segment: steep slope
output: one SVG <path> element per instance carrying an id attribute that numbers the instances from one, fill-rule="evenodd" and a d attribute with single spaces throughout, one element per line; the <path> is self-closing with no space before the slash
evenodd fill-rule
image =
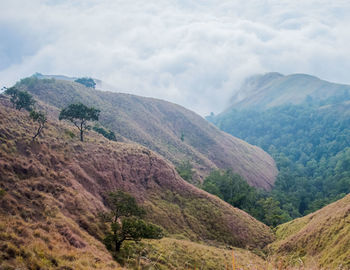
<path id="1" fill-rule="evenodd" d="M 93 268 L 104 269 L 115 268 L 116 264 L 100 242 L 106 229 L 104 224 L 99 221 L 98 214 L 107 209 L 104 204 L 106 192 L 117 189 L 121 189 L 134 195 L 141 204 L 146 208 L 148 220 L 162 226 L 168 235 L 176 236 L 192 240 L 217 243 L 219 242 L 240 247 L 260 248 L 273 241 L 273 236 L 269 228 L 239 209 L 234 208 L 217 198 L 185 182 L 176 172 L 173 166 L 161 157 L 146 148 L 133 144 L 110 142 L 92 131 L 86 138 L 86 142 L 82 143 L 71 136 L 74 131 L 70 126 L 50 120 L 44 137 L 35 142 L 31 142 L 31 136 L 34 132 L 36 126 L 29 120 L 27 112 L 18 112 L 6 105 L 8 101 L 2 98 L 0 104 L 0 179 L 1 243 L 0 250 L 1 256 L 0 263 L 19 266 L 32 264 L 34 269 L 60 266 L 63 269 L 86 269 Z"/>
<path id="2" fill-rule="evenodd" d="M 305 74 L 294 74 L 286 76 L 279 73 L 268 73 L 266 74 L 253 76 L 247 79 L 231 98 L 231 103 L 228 110 L 232 109 L 232 108 L 240 110 L 245 109 L 265 109 L 286 104 L 299 104 L 305 101 L 308 96 L 316 100 L 323 100 L 333 96 L 349 95 L 350 86 L 346 85 L 327 82 L 316 77 Z"/>
<path id="3" fill-rule="evenodd" d="M 277 227 L 276 233 L 277 241 L 270 245 L 271 250 L 278 256 L 284 257 L 286 262 L 294 264 L 299 264 L 304 263 L 307 265 L 315 265 L 320 268 L 325 269 L 350 269 L 350 195 L 347 195 L 346 197 L 321 209 L 316 212 Z"/>
<path id="4" fill-rule="evenodd" d="M 272 191 L 282 207 L 289 212 L 290 216 L 294 218 L 313 212 L 330 203 L 341 198 L 350 192 L 350 168 L 348 164 L 350 157 L 349 141 L 350 135 L 350 100 L 332 98 L 326 100 L 305 102 L 299 105 L 283 105 L 262 111 L 248 110 L 233 110 L 210 118 L 219 128 L 252 144 L 262 148 L 274 157 L 280 173 Z"/>
<path id="5" fill-rule="evenodd" d="M 273 159 L 261 149 L 220 131 L 195 113 L 175 104 L 155 99 L 125 94 L 97 91 L 73 82 L 56 80 L 39 80 L 33 77 L 22 80 L 16 87 L 27 90 L 39 99 L 51 105 L 61 108 L 73 102 L 80 102 L 97 107 L 101 110 L 101 122 L 106 126 L 119 134 L 119 138 L 139 143 L 157 152 L 175 164 L 187 160 L 191 160 L 200 178 L 206 176 L 214 168 L 232 169 L 246 179 L 249 184 L 266 189 L 270 189 L 274 182 L 277 172 Z"/>

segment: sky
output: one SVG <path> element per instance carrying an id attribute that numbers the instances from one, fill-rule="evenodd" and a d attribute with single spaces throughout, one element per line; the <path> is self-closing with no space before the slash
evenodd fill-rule
<path id="1" fill-rule="evenodd" d="M 10 86 L 23 77 L 30 76 L 36 72 L 47 74 L 59 74 L 77 77 L 87 76 L 100 79 L 112 86 L 118 91 L 167 100 L 184 106 L 204 116 L 212 112 L 217 113 L 223 111 L 228 104 L 230 98 L 247 76 L 273 71 L 285 74 L 298 73 L 307 73 L 329 81 L 350 84 L 350 1 L 338 0 L 203 0 L 199 1 L 189 0 L 70 0 L 0 0 L 0 86 Z"/>

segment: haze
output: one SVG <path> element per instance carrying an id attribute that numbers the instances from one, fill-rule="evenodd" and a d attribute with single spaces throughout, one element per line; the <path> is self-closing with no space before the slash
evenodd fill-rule
<path id="1" fill-rule="evenodd" d="M 203 115 L 223 110 L 229 98 L 245 77 L 257 73 L 276 71 L 286 74 L 293 73 L 308 73 L 330 81 L 342 83 L 350 83 L 350 37 L 349 33 L 350 21 L 350 2 L 338 0 L 332 1 L 257 1 L 253 0 L 239 1 L 210 0 L 204 1 L 115 1 L 110 0 L 88 1 L 24 1 L 14 0 L 8 1 L 0 0 L 0 86 L 9 86 L 21 78 L 37 72 L 45 74 L 61 74 L 71 76 L 90 76 L 115 86 L 118 91 L 159 98 L 178 103 Z"/>

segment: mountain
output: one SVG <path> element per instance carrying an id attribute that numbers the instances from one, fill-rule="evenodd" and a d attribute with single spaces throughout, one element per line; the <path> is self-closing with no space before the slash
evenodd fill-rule
<path id="1" fill-rule="evenodd" d="M 13 269 L 17 267 L 27 267 L 31 269 L 113 269 L 117 266 L 101 242 L 106 231 L 106 226 L 99 217 L 100 212 L 108 210 L 105 204 L 107 192 L 118 189 L 131 193 L 146 210 L 146 219 L 163 227 L 167 236 L 206 243 L 229 245 L 245 248 L 258 249 L 273 241 L 274 237 L 270 229 L 246 213 L 195 187 L 182 179 L 171 164 L 162 157 L 146 148 L 134 143 L 113 142 L 92 131 L 85 137 L 86 141 L 81 143 L 74 135 L 76 131 L 72 126 L 50 118 L 44 131 L 44 136 L 33 143 L 31 139 L 36 129 L 35 124 L 30 120 L 26 111 L 19 112 L 11 108 L 8 99 L 2 96 L 0 100 L 0 229 L 0 261 L 1 269 Z M 260 261 L 247 251 L 236 252 L 255 261 Z M 180 242 L 173 244 L 186 251 L 186 242 Z M 212 254 L 217 254 L 221 250 L 207 247 Z M 200 249 L 200 246 L 192 245 L 190 250 Z M 161 241 L 157 249 L 164 248 Z M 208 262 L 214 255 L 208 254 Z"/>
<path id="2" fill-rule="evenodd" d="M 263 76 L 256 76 L 261 79 L 252 80 L 259 87 L 255 89 L 275 89 L 279 97 L 287 97 L 292 101 L 307 93 L 303 87 L 309 84 L 313 97 L 300 98 L 297 104 L 283 103 L 279 105 L 275 101 L 279 100 L 271 91 L 261 92 L 266 100 L 270 100 L 269 106 L 276 105 L 267 109 L 263 99 L 256 99 L 253 108 L 246 102 L 243 109 L 237 108 L 228 109 L 216 116 L 209 116 L 209 120 L 222 130 L 261 148 L 268 152 L 275 160 L 280 173 L 270 194 L 279 202 L 280 206 L 292 218 L 300 217 L 315 211 L 326 205 L 343 197 L 350 192 L 350 166 L 348 166 L 350 158 L 350 96 L 343 91 L 346 87 L 325 82 L 310 76 L 300 75 L 283 76 L 274 72 Z M 317 82 L 327 88 L 312 88 L 311 82 Z M 293 88 L 287 86 L 292 84 L 277 84 L 276 81 L 293 82 Z M 290 97 L 293 93 L 289 90 L 294 88 L 295 98 Z"/>
<path id="3" fill-rule="evenodd" d="M 347 195 L 346 197 L 338 201 L 327 206 L 316 212 L 277 227 L 276 232 L 277 240 L 269 247 L 274 253 L 279 258 L 283 257 L 285 262 L 299 266 L 306 266 L 306 269 L 350 269 L 350 195 Z"/>
<path id="4" fill-rule="evenodd" d="M 265 152 L 259 148 L 227 134 L 219 130 L 200 116 L 178 105 L 157 99 L 141 97 L 133 95 L 100 91 L 85 87 L 80 84 L 72 82 L 52 79 L 39 79 L 32 77 L 23 80 L 15 86 L 21 89 L 27 90 L 40 100 L 58 108 L 62 108 L 73 102 L 79 102 L 99 108 L 101 112 L 100 122 L 106 127 L 114 131 L 120 141 L 136 142 L 160 154 L 176 165 L 184 161 L 190 161 L 197 172 L 195 182 L 199 182 L 214 169 L 232 169 L 246 179 L 249 184 L 268 190 L 272 187 L 277 174 L 277 170 L 273 159 Z"/>
<path id="5" fill-rule="evenodd" d="M 262 110 L 282 105 L 291 104 L 299 104 L 303 102 L 307 99 L 322 100 L 335 96 L 349 96 L 350 86 L 348 85 L 338 84 L 325 81 L 313 76 L 305 74 L 293 74 L 285 76 L 279 73 L 273 72 L 260 75 L 256 75 L 246 79 L 242 85 L 232 96 L 228 110 L 235 109 L 239 110 L 248 109 Z"/>

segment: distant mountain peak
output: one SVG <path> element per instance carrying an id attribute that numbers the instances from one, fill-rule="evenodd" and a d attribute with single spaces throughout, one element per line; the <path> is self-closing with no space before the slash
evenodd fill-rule
<path id="1" fill-rule="evenodd" d="M 346 91 L 350 90 L 350 86 L 328 82 L 312 75 L 300 73 L 286 75 L 276 72 L 270 72 L 263 74 L 255 75 L 250 77 L 245 80 L 240 88 L 235 92 L 231 98 L 231 103 L 228 110 L 232 108 L 239 109 L 248 109 L 252 108 L 257 109 L 267 109 L 273 107 L 290 103 L 297 104 L 304 102 L 307 96 L 321 100 L 334 96 L 340 95 Z"/>

